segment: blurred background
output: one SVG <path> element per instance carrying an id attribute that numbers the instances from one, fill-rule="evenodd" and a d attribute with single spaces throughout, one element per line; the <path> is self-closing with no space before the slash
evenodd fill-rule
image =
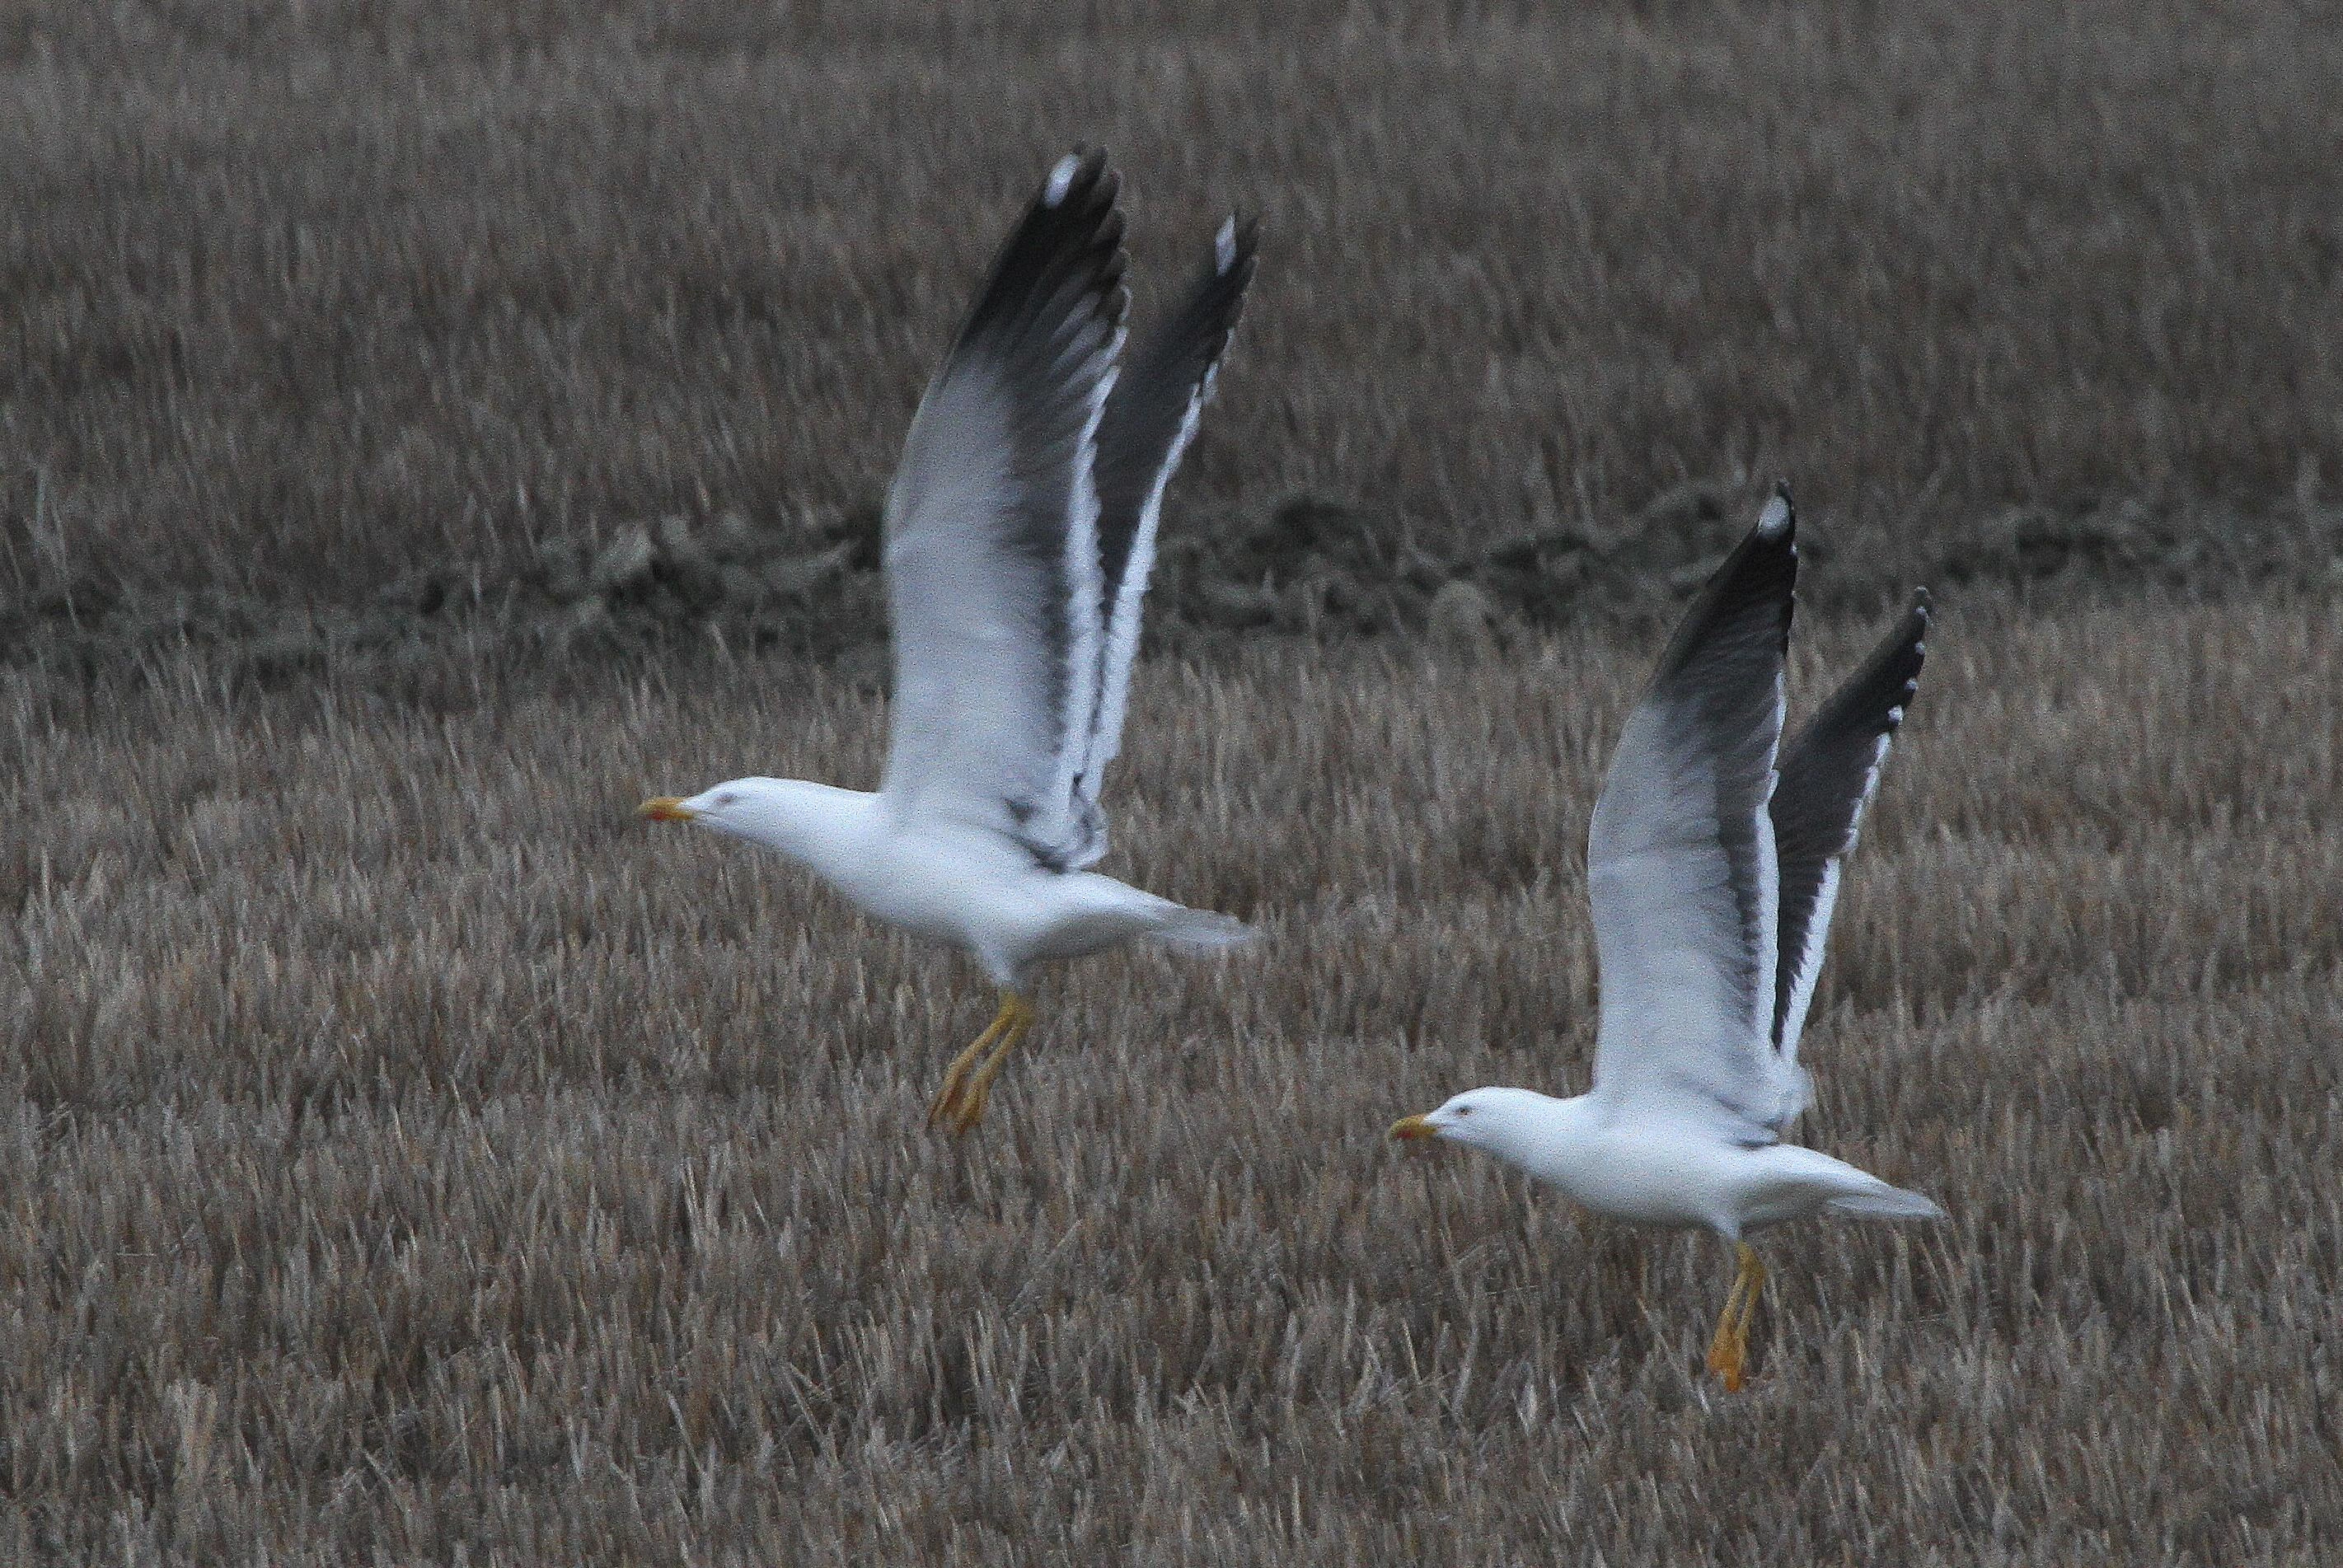
<path id="1" fill-rule="evenodd" d="M 1261 214 L 1270 246 L 1239 347 L 1175 494 L 1155 635 L 1410 631 L 1448 580 L 1471 584 L 1470 614 L 1544 626 L 1668 605 L 1777 474 L 1798 482 L 1813 545 L 1806 598 L 1876 606 L 1913 578 L 2020 584 L 2031 594 L 2328 582 L 2343 539 L 2342 166 L 2331 123 L 2343 35 L 2304 7 L 2185 4 L 1374 5 L 639 3 L 202 3 L 11 6 L 0 45 L 0 637 L 9 658 L 71 664 L 193 638 L 282 664 L 434 647 L 449 628 L 532 646 L 662 641 L 710 628 L 729 645 L 836 653 L 874 639 L 876 511 L 910 411 L 999 235 L 1061 148 L 1103 142 L 1126 173 L 1139 320 L 1186 274 L 1225 207 Z"/>

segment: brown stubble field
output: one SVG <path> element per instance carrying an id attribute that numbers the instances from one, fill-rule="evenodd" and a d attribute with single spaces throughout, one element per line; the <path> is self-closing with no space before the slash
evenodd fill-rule
<path id="1" fill-rule="evenodd" d="M 1808 1049 L 1820 1086 L 1804 1136 L 1944 1201 L 1944 1226 L 1806 1228 L 1780 1235 L 1753 1389 L 1723 1397 L 1699 1366 L 1729 1269 L 1715 1242 L 1618 1231 L 1469 1156 L 1403 1152 L 1382 1137 L 1391 1118 L 1475 1082 L 1584 1083 L 1594 992 L 1579 845 L 1602 759 L 1649 652 L 1648 639 L 1574 638 L 1487 665 L 1283 646 L 1222 668 L 1151 668 L 1121 793 L 1120 872 L 1262 923 L 1262 946 L 1222 963 L 1115 956 L 1060 970 L 1044 989 L 1045 1022 L 978 1136 L 954 1143 L 920 1125 L 941 1062 L 990 1009 L 954 961 L 870 929 L 779 865 L 629 818 L 639 793 L 712 778 L 743 757 L 856 781 L 873 771 L 878 702 L 819 673 L 691 665 L 430 709 L 334 688 L 222 695 L 194 678 L 100 698 L 6 693 L 6 723 L 35 760 L 0 794 L 15 838 L 0 890 L 17 910 L 0 1057 L 12 1113 L 2 1140 L 0 1553 L 116 1561 L 836 1561 L 1608 1562 L 2315 1560 L 2343 1528 L 2335 1444 L 2338 1125 L 2338 746 L 2327 697 L 2343 678 L 2343 624 L 2301 601 L 2040 617 L 1984 600 L 1949 609 L 1850 886 Z M 1803 638 L 1807 699 L 1875 628 L 1840 625 Z"/>

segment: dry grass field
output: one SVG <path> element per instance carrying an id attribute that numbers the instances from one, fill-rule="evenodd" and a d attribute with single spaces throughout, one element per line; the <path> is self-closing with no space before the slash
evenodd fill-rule
<path id="1" fill-rule="evenodd" d="M 2343 35 L 2318 7 L 2268 4 L 1484 4 L 634 0 L 26 0 L 0 20 L 0 1563 L 2326 1563 L 2343 1551 L 2343 946 L 2336 691 L 2343 687 L 2343 172 L 2331 128 Z M 926 1133 L 927 1096 L 992 1000 L 952 960 L 872 930 L 778 862 L 632 820 L 636 799 L 757 769 L 868 784 L 879 766 L 870 563 L 794 604 L 769 652 L 652 582 L 576 639 L 548 579 L 634 538 L 744 540 L 787 564 L 866 525 L 920 387 L 1000 228 L 1052 156 L 1103 141 L 1127 171 L 1141 315 L 1230 203 L 1262 213 L 1270 246 L 1220 399 L 1174 494 L 1156 655 L 1143 665 L 1109 871 L 1261 922 L 1264 943 L 1222 962 L 1121 954 L 1053 972 L 1039 1030 L 969 1141 Z M 1388 1144 L 1389 1121 L 1474 1083 L 1583 1084 L 1594 997 L 1580 846 L 1600 766 L 1686 575 L 1745 516 L 1686 501 L 1754 494 L 1776 472 L 1799 480 L 1810 566 L 1795 696 L 1815 700 L 1922 570 L 1945 593 L 1922 694 L 1854 868 L 1806 1045 L 1820 1087 L 1801 1136 L 1944 1201 L 1946 1224 L 1783 1233 L 1748 1392 L 1722 1396 L 1699 1363 L 1730 1271 L 1724 1248 L 1592 1222 L 1482 1160 Z M 1423 598 L 1525 533 L 1576 553 L 1511 565 L 1502 652 L 1414 647 Z M 1313 644 L 1199 619 L 1213 575 L 1285 607 L 1270 625 L 1373 631 Z M 1330 613 L 1406 571 L 1413 600 Z"/>
<path id="2" fill-rule="evenodd" d="M 399 706 L 338 686 L 239 696 L 169 674 L 140 694 L 5 692 L 0 721 L 32 763 L 0 784 L 0 900 L 16 911 L 1 1010 L 0 1556 L 122 1562 L 1847 1562 L 2319 1561 L 2343 1535 L 2336 1279 L 2343 1264 L 2337 725 L 2343 625 L 2329 608 L 2284 602 L 2036 618 L 1978 603 L 1951 608 L 1855 869 L 1808 1047 L 1821 1086 L 1805 1136 L 1943 1200 L 1950 1223 L 1784 1232 L 1752 1389 L 1723 1397 L 1699 1362 L 1729 1271 L 1720 1245 L 1600 1226 L 1478 1159 L 1389 1145 L 1388 1121 L 1475 1082 L 1582 1083 L 1594 995 L 1579 846 L 1600 766 L 1651 647 L 1588 637 L 1484 668 L 1284 645 L 1230 668 L 1146 670 L 1113 867 L 1166 892 L 1260 920 L 1266 942 L 1224 963 L 1114 956 L 1055 971 L 1041 1030 L 978 1137 L 956 1143 L 920 1126 L 941 1063 L 990 1010 L 954 961 L 870 929 L 779 863 L 631 820 L 639 794 L 720 777 L 744 759 L 856 781 L 872 776 L 879 705 L 817 673 L 699 664 L 544 690 L 489 680 L 478 702 Z M 1805 635 L 1807 699 L 1873 628 Z"/>

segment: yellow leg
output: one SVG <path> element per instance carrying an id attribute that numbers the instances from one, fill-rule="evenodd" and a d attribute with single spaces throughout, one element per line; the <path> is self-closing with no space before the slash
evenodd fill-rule
<path id="1" fill-rule="evenodd" d="M 930 1128 L 940 1124 L 950 1117 L 960 1101 L 964 1081 L 986 1050 L 1009 1027 L 1015 1014 L 1016 997 L 1004 991 L 1000 1008 L 987 1028 L 951 1061 L 927 1118 Z"/>
<path id="2" fill-rule="evenodd" d="M 1720 1378 L 1728 1392 L 1738 1392 L 1745 1384 L 1748 1340 L 1755 1311 L 1765 1280 L 1765 1270 L 1755 1251 L 1745 1243 L 1736 1243 L 1739 1266 L 1712 1342 L 1707 1362 L 1709 1370 Z"/>
<path id="3" fill-rule="evenodd" d="M 1030 1030 L 1035 1016 L 1031 1005 L 1012 994 L 1009 999 L 1016 1010 L 1006 1030 L 1001 1033 L 968 1085 L 953 1131 L 963 1134 L 974 1128 L 981 1119 L 988 1105 L 990 1088 L 1005 1064 L 1008 1055 Z"/>
<path id="4" fill-rule="evenodd" d="M 1713 1374 L 1726 1376 L 1733 1324 L 1742 1300 L 1746 1291 L 1747 1278 L 1745 1270 L 1737 1270 L 1719 1316 L 1707 1357 L 1706 1366 Z"/>
<path id="5" fill-rule="evenodd" d="M 953 1061 L 929 1116 L 930 1125 L 941 1125 L 962 1135 L 978 1124 L 985 1111 L 991 1086 L 1011 1049 L 1030 1029 L 1035 1016 L 1032 1007 L 1014 991 L 1004 991 L 999 1013 L 981 1036 Z"/>

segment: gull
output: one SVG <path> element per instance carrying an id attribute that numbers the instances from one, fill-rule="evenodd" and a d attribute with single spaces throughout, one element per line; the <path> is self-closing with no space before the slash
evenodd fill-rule
<path id="1" fill-rule="evenodd" d="M 1796 567 L 1794 508 L 1785 484 L 1687 611 L 1623 733 L 1592 819 L 1586 859 L 1601 989 L 1592 1091 L 1564 1100 L 1519 1088 L 1481 1087 L 1393 1125 L 1395 1139 L 1441 1138 L 1483 1150 L 1605 1215 L 1654 1226 L 1706 1227 L 1736 1249 L 1738 1269 L 1709 1350 L 1708 1365 L 1730 1392 L 1743 1387 L 1749 1327 L 1765 1273 L 1746 1237 L 1768 1226 L 1824 1211 L 1863 1218 L 1942 1218 L 1938 1205 L 1825 1153 L 1780 1141 L 1809 1096 L 1796 1052 L 1822 960 L 1842 870 L 1921 672 L 1930 603 L 1920 590 L 1893 631 L 1785 749 L 1785 664 Z"/>
<path id="2" fill-rule="evenodd" d="M 879 789 L 865 793 L 803 780 L 739 778 L 690 797 L 646 800 L 641 816 L 699 825 L 777 850 L 800 863 L 878 920 L 967 951 L 1001 992 L 993 1021 L 949 1067 L 930 1122 L 962 1133 L 980 1122 L 1001 1066 L 1036 1018 L 1025 993 L 1033 967 L 1142 939 L 1198 950 L 1229 947 L 1252 934 L 1233 917 L 1188 908 L 1090 870 L 1108 848 L 1101 784 L 1119 749 L 1163 496 L 1211 395 L 1256 263 L 1256 226 L 1229 218 L 1186 297 L 1118 376 L 1127 301 L 1118 177 L 1096 149 L 1058 161 L 1008 237 L 913 418 L 885 505 L 883 559 L 894 650 L 890 748 Z"/>

